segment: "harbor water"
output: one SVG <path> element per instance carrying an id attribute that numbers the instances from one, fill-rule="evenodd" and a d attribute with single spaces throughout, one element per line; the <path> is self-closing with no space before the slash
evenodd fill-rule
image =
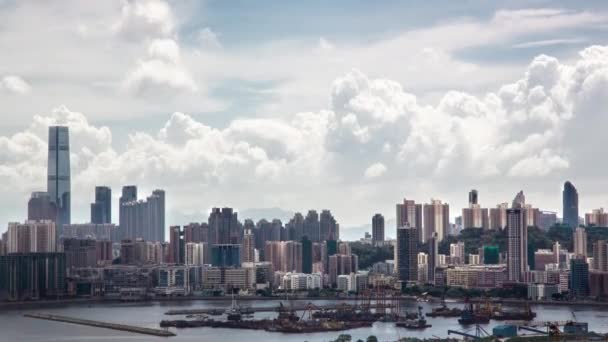
<path id="1" fill-rule="evenodd" d="M 164 319 L 179 319 L 185 316 L 166 316 L 165 312 L 173 310 L 222 307 L 227 308 L 232 302 L 228 299 L 208 301 L 201 300 L 166 302 L 126 303 L 96 303 L 60 304 L 36 308 L 32 306 L 26 309 L 0 308 L 0 341 L 85 341 L 89 342 L 102 341 L 120 342 L 125 341 L 159 341 L 167 338 L 150 336 L 99 328 L 29 318 L 22 316 L 27 313 L 46 313 L 99 321 L 132 325 L 151 328 L 159 328 L 159 322 Z M 448 337 L 447 330 L 469 331 L 474 334 L 475 326 L 464 327 L 457 323 L 457 318 L 438 318 L 426 318 L 432 327 L 419 331 L 413 331 L 395 327 L 394 323 L 375 322 L 372 327 L 355 329 L 342 332 L 325 332 L 305 334 L 287 334 L 253 330 L 202 328 L 169 329 L 178 336 L 168 338 L 171 341 L 278 341 L 284 342 L 301 341 L 319 342 L 332 340 L 342 333 L 350 334 L 355 340 L 360 338 L 364 340 L 371 335 L 377 336 L 380 341 L 395 341 L 402 337 Z M 575 319 L 589 324 L 589 330 L 601 333 L 608 333 L 608 307 L 541 305 L 533 305 L 532 309 L 538 314 L 534 321 L 566 321 Z M 422 306 L 424 312 L 430 312 L 438 303 L 417 302 L 411 301 L 402 304 L 408 312 L 416 311 L 418 306 Z M 257 300 L 245 302 L 255 307 L 264 306 L 277 306 L 279 301 Z M 481 326 L 490 333 L 493 327 L 505 322 L 492 321 Z M 261 312 L 255 314 L 255 318 L 271 318 L 277 315 L 273 312 Z M 329 305 L 336 302 L 329 300 L 315 300 L 315 305 Z M 447 303 L 451 307 L 463 307 L 462 303 Z M 518 309 L 506 305 L 504 309 Z M 303 306 L 308 301 L 297 301 Z"/>

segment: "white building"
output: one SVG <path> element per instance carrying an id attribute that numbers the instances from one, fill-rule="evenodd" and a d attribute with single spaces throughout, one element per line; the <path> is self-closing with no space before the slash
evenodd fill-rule
<path id="1" fill-rule="evenodd" d="M 560 293 L 559 289 L 559 285 L 555 284 L 528 284 L 528 298 L 535 300 L 540 300 L 551 299 L 552 295 L 555 294 Z"/>
<path id="2" fill-rule="evenodd" d="M 340 291 L 344 292 L 348 292 L 349 290 L 349 283 L 351 282 L 350 277 L 350 275 L 338 275 L 337 280 L 337 289 Z"/>
<path id="3" fill-rule="evenodd" d="M 312 289 L 318 289 L 322 287 L 322 274 L 318 273 L 309 274 L 299 273 L 295 273 L 287 272 L 282 275 L 280 284 L 280 288 L 285 290 L 294 291 L 300 291 Z"/>

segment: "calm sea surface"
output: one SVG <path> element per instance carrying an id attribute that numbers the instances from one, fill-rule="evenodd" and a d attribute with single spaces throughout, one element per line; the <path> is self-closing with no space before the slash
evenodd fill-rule
<path id="1" fill-rule="evenodd" d="M 172 309 L 185 309 L 219 307 L 228 307 L 231 301 L 198 301 L 183 302 L 96 304 L 69 304 L 50 307 L 19 309 L 8 309 L 0 308 L 0 341 L 110 341 L 114 342 L 127 341 L 241 341 L 245 342 L 262 341 L 279 341 L 283 342 L 300 341 L 328 341 L 336 338 L 341 332 L 302 334 L 287 334 L 258 331 L 204 328 L 172 329 L 177 335 L 168 339 L 105 329 L 27 318 L 23 317 L 24 312 L 42 312 L 76 317 L 80 318 L 158 328 L 161 319 L 177 319 L 185 316 L 165 316 L 165 312 Z M 354 340 L 360 338 L 364 340 L 370 335 L 376 335 L 380 341 L 394 341 L 401 337 L 411 336 L 420 337 L 447 337 L 447 329 L 472 332 L 475 328 L 464 328 L 458 324 L 456 318 L 427 318 L 432 327 L 422 331 L 411 331 L 401 328 L 397 328 L 391 323 L 375 323 L 371 328 L 361 328 L 343 332 L 352 335 Z M 588 322 L 590 331 L 608 333 L 608 307 L 604 308 L 579 306 L 532 306 L 537 313 L 536 321 L 562 321 L 571 320 L 575 316 L 578 321 Z M 414 311 L 419 304 L 426 313 L 439 304 L 409 302 L 405 304 L 408 311 Z M 278 301 L 247 301 L 254 306 L 278 306 Z M 274 317 L 275 313 L 258 313 L 255 318 Z M 490 332 L 492 327 L 502 323 L 492 321 L 483 327 Z M 314 301 L 318 305 L 329 304 L 333 301 Z M 460 308 L 463 304 L 449 304 Z"/>

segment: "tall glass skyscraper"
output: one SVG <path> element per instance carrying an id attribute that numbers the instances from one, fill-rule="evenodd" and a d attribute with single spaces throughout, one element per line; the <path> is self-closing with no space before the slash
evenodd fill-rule
<path id="1" fill-rule="evenodd" d="M 47 191 L 52 201 L 57 209 L 57 229 L 60 233 L 63 225 L 71 223 L 71 207 L 70 196 L 71 192 L 70 171 L 69 132 L 68 127 L 64 126 L 49 126 L 49 133 L 48 150 Z"/>
<path id="2" fill-rule="evenodd" d="M 571 182 L 569 181 L 564 183 L 563 194 L 563 223 L 573 228 L 578 227 L 579 220 L 578 205 L 578 194 L 577 190 Z"/>

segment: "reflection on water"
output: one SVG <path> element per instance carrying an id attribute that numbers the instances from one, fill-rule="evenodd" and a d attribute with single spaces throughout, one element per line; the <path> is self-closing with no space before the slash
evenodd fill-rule
<path id="1" fill-rule="evenodd" d="M 163 314 L 172 309 L 227 307 L 231 304 L 229 300 L 164 302 L 156 303 L 127 303 L 81 304 L 57 305 L 40 309 L 32 308 L 17 310 L 0 309 L 0 340 L 13 341 L 109 341 L 117 342 L 128 341 L 167 341 L 167 339 L 97 328 L 25 318 L 21 315 L 27 312 L 45 312 L 88 319 L 158 328 L 160 320 L 169 318 Z M 260 331 L 204 328 L 174 329 L 177 335 L 170 341 L 199 341 L 203 340 L 216 341 L 224 338 L 228 341 L 279 341 L 284 342 L 301 341 L 320 342 L 336 338 L 339 333 L 285 334 Z M 381 341 L 396 340 L 400 337 L 431 337 L 436 336 L 447 337 L 447 329 L 474 332 L 474 326 L 464 328 L 458 324 L 456 318 L 437 318 L 427 318 L 432 327 L 422 331 L 410 331 L 396 327 L 391 323 L 376 322 L 372 327 L 356 329 L 345 332 L 352 335 L 355 340 L 359 338 L 364 340 L 370 335 L 376 335 Z M 565 321 L 573 319 L 573 311 L 577 321 L 589 322 L 589 329 L 598 332 L 607 333 L 608 329 L 604 319 L 608 317 L 608 308 L 593 307 L 545 306 L 531 306 L 537 314 L 535 321 Z M 435 304 L 427 303 L 403 302 L 406 311 L 415 311 L 420 304 L 425 312 L 429 312 Z M 254 306 L 278 306 L 278 301 L 261 301 L 246 302 Z M 493 321 L 482 326 L 488 331 L 502 322 Z M 256 318 L 274 317 L 275 313 L 256 313 Z M 327 301 L 314 301 L 318 305 L 326 305 L 334 302 Z M 459 307 L 463 304 L 447 303 L 451 307 Z M 308 301 L 296 301 L 298 305 L 304 305 Z"/>

